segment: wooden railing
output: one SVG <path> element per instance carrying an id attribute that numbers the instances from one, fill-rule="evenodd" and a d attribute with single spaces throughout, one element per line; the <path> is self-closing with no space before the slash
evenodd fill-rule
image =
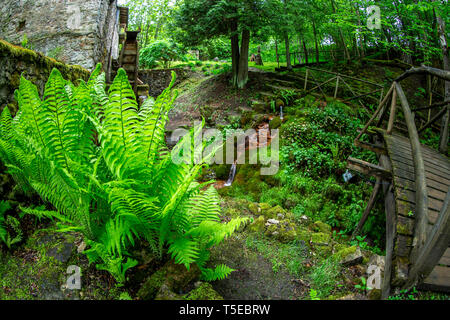
<path id="1" fill-rule="evenodd" d="M 381 125 L 388 112 L 390 113 L 386 132 L 390 136 L 392 133 L 397 113 L 397 98 L 400 102 L 401 108 L 408 131 L 408 135 L 411 147 L 414 168 L 415 182 L 415 223 L 413 243 L 413 248 L 410 255 L 410 266 L 408 278 L 404 288 L 409 288 L 415 284 L 417 280 L 426 277 L 432 270 L 449 245 L 450 237 L 450 210 L 449 206 L 450 196 L 450 188 L 447 194 L 446 199 L 440 213 L 439 217 L 432 230 L 427 233 L 429 221 L 428 210 L 428 198 L 427 183 L 425 173 L 425 168 L 419 136 L 420 133 L 433 122 L 440 118 L 448 111 L 449 101 L 445 101 L 434 105 L 437 106 L 443 106 L 443 109 L 438 113 L 425 125 L 418 130 L 415 121 L 414 113 L 411 109 L 399 81 L 405 79 L 414 74 L 429 74 L 440 78 L 446 81 L 450 81 L 450 72 L 426 67 L 411 69 L 394 81 L 387 94 L 381 102 L 377 109 L 368 122 L 355 139 L 355 144 L 364 147 L 368 144 L 360 140 L 363 134 L 367 133 L 369 127 L 377 118 L 377 128 Z M 440 133 L 447 135 L 440 139 L 448 140 L 448 128 Z M 391 104 L 389 109 L 386 105 L 391 98 Z"/>
<path id="2" fill-rule="evenodd" d="M 324 97 L 326 96 L 325 91 L 325 85 L 333 84 L 333 92 L 332 94 L 334 98 L 338 97 L 339 90 L 343 90 L 341 88 L 347 89 L 350 93 L 350 97 L 341 97 L 344 101 L 349 102 L 356 99 L 360 105 L 370 112 L 371 112 L 361 98 L 368 98 L 375 103 L 379 103 L 383 98 L 384 87 L 376 83 L 362 79 L 357 78 L 347 75 L 330 71 L 310 67 L 306 67 L 304 77 L 301 78 L 304 80 L 303 87 L 307 94 L 318 89 Z M 352 87 L 352 82 L 358 82 L 373 87 L 367 92 L 358 92 L 358 88 Z M 326 79 L 321 81 L 320 81 L 315 77 L 319 74 Z M 312 85 L 312 88 L 308 89 L 308 85 Z"/>

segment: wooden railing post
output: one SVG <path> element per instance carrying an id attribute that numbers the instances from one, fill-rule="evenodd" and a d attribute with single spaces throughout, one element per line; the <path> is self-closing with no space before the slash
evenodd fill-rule
<path id="1" fill-rule="evenodd" d="M 395 89 L 393 91 L 391 106 L 390 113 L 390 115 L 387 130 L 387 134 L 391 135 L 393 128 L 395 119 L 395 115 L 397 110 L 397 93 Z"/>
<path id="2" fill-rule="evenodd" d="M 334 98 L 336 99 L 338 91 L 339 86 L 339 82 L 340 78 L 339 73 L 336 78 L 336 85 L 334 94 Z"/>
<path id="3" fill-rule="evenodd" d="M 304 90 L 308 89 L 307 88 L 308 77 L 309 73 L 309 69 L 307 67 L 306 69 L 306 73 L 304 85 Z"/>
<path id="4" fill-rule="evenodd" d="M 427 227 L 429 222 L 427 208 L 428 210 L 428 194 L 425 173 L 425 169 L 418 132 L 407 100 L 401 86 L 398 82 L 394 82 L 395 87 L 403 110 L 410 140 L 415 174 L 415 228 L 413 242 L 413 247 L 411 254 L 410 259 L 413 264 L 416 262 L 418 255 L 425 244 Z"/>

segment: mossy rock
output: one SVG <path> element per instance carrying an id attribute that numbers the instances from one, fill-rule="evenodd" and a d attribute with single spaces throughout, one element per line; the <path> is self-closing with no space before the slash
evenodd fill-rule
<path id="1" fill-rule="evenodd" d="M 309 243 L 311 241 L 311 237 L 312 233 L 309 230 L 305 229 L 299 229 L 301 230 L 297 230 L 297 238 L 300 240 L 306 242 L 304 243 Z"/>
<path id="2" fill-rule="evenodd" d="M 216 178 L 220 180 L 224 180 L 228 179 L 231 165 L 228 165 L 225 164 L 221 165 L 215 165 L 210 168 L 215 172 Z"/>
<path id="3" fill-rule="evenodd" d="M 261 212 L 267 219 L 279 219 L 278 216 L 278 214 L 283 214 L 284 217 L 285 215 L 285 211 L 282 207 L 278 205 L 274 207 L 273 207 L 266 203 L 262 203 L 260 204 Z"/>
<path id="4" fill-rule="evenodd" d="M 263 234 L 265 230 L 266 226 L 265 228 L 266 221 L 264 217 L 265 216 L 259 216 L 254 222 L 247 227 L 249 232 L 253 232 L 259 234 Z"/>
<path id="5" fill-rule="evenodd" d="M 176 292 L 181 292 L 191 283 L 198 278 L 200 274 L 200 270 L 195 264 L 191 265 L 188 271 L 184 265 L 177 264 L 170 260 L 160 269 L 151 275 L 144 283 L 138 292 L 137 296 L 142 300 L 150 300 L 155 299 L 164 283 L 171 291 Z"/>
<path id="6" fill-rule="evenodd" d="M 248 208 L 250 212 L 254 215 L 259 215 L 261 212 L 261 210 L 257 203 L 250 202 L 248 205 Z"/>
<path id="7" fill-rule="evenodd" d="M 284 220 L 279 224 L 281 225 L 279 233 L 277 238 L 280 242 L 285 243 L 289 243 L 293 241 L 297 238 L 297 233 L 295 224 L 291 222 L 288 220 Z"/>
<path id="8" fill-rule="evenodd" d="M 142 300 L 151 300 L 155 299 L 156 296 L 164 283 L 164 282 L 166 278 L 166 271 L 162 269 L 160 269 L 151 275 L 144 283 L 141 287 L 137 294 L 138 298 Z"/>
<path id="9" fill-rule="evenodd" d="M 313 226 L 314 230 L 319 232 L 326 233 L 331 233 L 332 228 L 331 227 L 331 226 L 321 221 L 316 221 Z"/>
<path id="10" fill-rule="evenodd" d="M 357 248 L 357 246 L 351 246 L 349 247 L 344 247 L 344 248 L 339 250 L 338 252 L 333 255 L 333 259 L 334 259 L 337 261 L 343 260 L 344 259 L 350 255 L 355 253 Z"/>
<path id="11" fill-rule="evenodd" d="M 163 284 L 160 288 L 154 300 L 183 300 L 183 298 L 181 295 L 174 293 L 176 292 L 171 291 L 167 284 Z"/>
<path id="12" fill-rule="evenodd" d="M 313 233 L 311 236 L 311 242 L 316 245 L 322 245 L 327 246 L 329 243 L 331 239 L 331 235 L 327 233 L 317 232 L 318 233 Z"/>
<path id="13" fill-rule="evenodd" d="M 195 284 L 196 288 L 183 297 L 186 300 L 224 300 L 222 296 L 214 290 L 211 284 L 204 282 L 199 282 Z"/>
<path id="14" fill-rule="evenodd" d="M 281 126 L 282 122 L 282 121 L 280 117 L 275 117 L 270 121 L 269 126 L 269 128 L 272 130 L 277 129 Z"/>

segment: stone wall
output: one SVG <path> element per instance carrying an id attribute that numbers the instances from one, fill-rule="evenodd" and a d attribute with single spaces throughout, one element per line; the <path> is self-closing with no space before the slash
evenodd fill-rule
<path id="1" fill-rule="evenodd" d="M 94 68 L 97 62 L 102 62 L 106 68 L 111 53 L 117 57 L 118 37 L 117 0 L 1 0 L 0 13 L 0 38 L 15 44 L 21 44 L 25 34 L 28 41 L 28 47 L 34 50 L 55 58 L 69 64 L 78 65 L 90 70 Z"/>
<path id="2" fill-rule="evenodd" d="M 156 98 L 156 97 L 161 94 L 164 89 L 167 88 L 171 81 L 171 72 L 175 71 L 177 77 L 176 80 L 176 84 L 184 80 L 189 76 L 190 70 L 186 69 L 178 68 L 174 68 L 170 69 L 159 69 L 143 70 L 139 70 L 138 77 L 145 84 L 149 84 L 149 95 Z"/>
<path id="3" fill-rule="evenodd" d="M 88 80 L 90 72 L 82 67 L 67 65 L 30 50 L 12 45 L 5 41 L 0 40 L 0 110 L 1 112 L 6 104 L 14 114 L 17 109 L 17 103 L 14 99 L 14 92 L 19 86 L 20 78 L 21 74 L 36 85 L 42 97 L 45 85 L 52 69 L 57 68 L 62 74 L 65 79 L 75 82 L 79 79 Z"/>

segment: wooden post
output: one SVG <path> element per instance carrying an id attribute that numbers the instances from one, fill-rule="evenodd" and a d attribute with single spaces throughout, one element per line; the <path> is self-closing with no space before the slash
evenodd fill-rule
<path id="1" fill-rule="evenodd" d="M 438 263 L 440 259 L 448 247 L 450 240 L 450 188 L 449 188 L 442 208 L 441 209 L 439 216 L 429 235 L 426 243 L 420 252 L 417 261 L 410 267 L 408 280 L 404 288 L 409 289 L 416 281 L 426 277 Z"/>
<path id="2" fill-rule="evenodd" d="M 309 69 L 307 67 L 306 72 L 306 73 L 304 85 L 304 90 L 308 89 L 307 88 L 308 77 L 309 73 Z"/>
<path id="3" fill-rule="evenodd" d="M 414 248 L 412 250 L 410 262 L 415 263 L 418 255 L 425 244 L 427 227 L 429 222 L 428 213 L 428 194 L 425 174 L 425 170 L 421 147 L 418 132 L 407 100 L 402 88 L 398 82 L 394 82 L 395 87 L 400 101 L 408 130 L 409 137 L 413 159 L 415 178 L 415 210 L 416 222 L 413 243 Z"/>
<path id="4" fill-rule="evenodd" d="M 336 99 L 338 91 L 339 85 L 340 76 L 338 75 L 336 78 L 336 85 L 335 89 L 334 98 Z"/>
<path id="5" fill-rule="evenodd" d="M 359 234 L 359 233 L 362 229 L 371 211 L 375 203 L 376 197 L 378 194 L 380 189 L 381 183 L 381 178 L 377 177 L 373 191 L 370 197 L 369 201 L 361 218 L 361 219 L 358 224 L 352 235 L 352 238 Z"/>
<path id="6" fill-rule="evenodd" d="M 355 142 L 359 140 L 360 138 L 366 131 L 370 125 L 375 119 L 382 109 L 382 108 L 387 101 L 391 94 L 394 89 L 394 85 L 392 85 L 389 91 L 383 100 L 380 104 L 378 108 L 367 123 L 363 129 L 355 139 Z"/>
<path id="7" fill-rule="evenodd" d="M 387 134 L 391 134 L 393 129 L 395 118 L 396 113 L 397 109 L 397 93 L 395 89 L 393 91 L 392 98 L 390 114 L 387 130 Z"/>

